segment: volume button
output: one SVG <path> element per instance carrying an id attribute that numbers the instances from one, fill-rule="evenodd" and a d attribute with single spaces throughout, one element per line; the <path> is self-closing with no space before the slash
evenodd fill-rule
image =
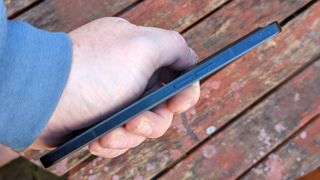
<path id="1" fill-rule="evenodd" d="M 175 84 L 174 83 L 174 88 L 180 88 L 190 83 L 191 81 L 192 83 L 193 77 L 192 75 L 189 75 L 179 81 Z"/>
<path id="2" fill-rule="evenodd" d="M 213 64 L 211 63 L 206 66 L 195 72 L 196 77 L 197 76 L 200 76 L 206 74 L 208 71 L 209 73 L 212 68 L 213 67 L 209 67 Z"/>

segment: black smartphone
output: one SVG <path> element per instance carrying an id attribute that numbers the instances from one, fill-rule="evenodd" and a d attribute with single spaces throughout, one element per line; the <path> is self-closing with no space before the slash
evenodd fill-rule
<path id="1" fill-rule="evenodd" d="M 125 108 L 118 112 L 117 112 L 89 128 L 80 133 L 63 144 L 40 158 L 41 161 L 44 167 L 49 167 L 93 141 L 106 134 L 115 128 L 121 126 L 131 119 L 144 112 L 167 100 L 171 97 L 195 82 L 203 79 L 219 70 L 254 48 L 281 32 L 281 28 L 277 22 L 274 22 L 262 28 L 259 28 L 252 32 L 218 52 L 209 57 L 172 81 L 158 89 L 139 99 Z"/>

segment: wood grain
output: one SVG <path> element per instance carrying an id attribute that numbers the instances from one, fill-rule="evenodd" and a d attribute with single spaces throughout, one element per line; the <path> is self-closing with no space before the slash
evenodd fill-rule
<path id="1" fill-rule="evenodd" d="M 7 12 L 8 16 L 11 16 L 17 12 L 18 12 L 28 6 L 32 4 L 33 3 L 40 1 L 38 0 L 4 0 L 5 5 L 6 3 L 7 8 Z"/>
<path id="2" fill-rule="evenodd" d="M 109 177 L 112 175 L 116 177 L 125 178 L 141 177 L 149 178 L 183 155 L 200 142 L 213 130 L 221 127 L 270 90 L 284 80 L 302 66 L 311 61 L 318 52 L 319 40 L 308 37 L 316 31 L 316 29 L 300 27 L 301 20 L 291 24 L 292 28 L 297 29 L 294 34 L 285 32 L 279 37 L 246 56 L 209 79 L 203 84 L 201 99 L 197 106 L 175 118 L 174 125 L 165 136 L 155 141 L 149 141 L 118 158 L 111 160 L 107 160 L 97 159 L 91 163 L 82 168 L 70 178 L 76 179 L 80 177 Z M 307 1 L 276 1 L 246 1 L 245 4 L 240 1 L 232 1 L 231 3 L 207 18 L 202 22 L 184 34 L 191 46 L 196 49 L 202 58 L 207 56 L 218 50 L 222 47 L 244 35 L 256 27 L 271 21 L 277 20 L 281 21 L 302 6 Z M 243 17 L 237 16 L 245 10 L 248 13 Z M 121 162 L 126 162 L 125 165 Z"/>
<path id="3" fill-rule="evenodd" d="M 68 32 L 78 27 L 95 19 L 102 17 L 108 16 L 112 16 L 138 0 L 96 0 L 92 1 L 78 0 L 50 0 L 44 2 L 27 12 L 18 17 L 18 19 L 26 21 L 37 27 L 52 31 L 61 31 Z"/>
<path id="4" fill-rule="evenodd" d="M 200 148 L 178 164 L 160 179 L 235 179 L 267 154 L 273 151 L 273 149 L 298 130 L 320 113 L 320 59 L 317 62 L 293 79 L 278 89 L 269 97 L 239 118 L 236 122 L 229 126 L 222 133 L 218 134 L 201 146 Z M 281 162 L 281 158 L 286 156 L 275 153 L 270 156 L 271 160 L 266 162 L 269 166 L 270 172 L 253 179 L 286 179 L 293 179 L 299 174 L 294 174 L 286 170 L 287 166 Z M 307 135 L 305 131 L 298 136 L 303 138 L 296 141 L 296 147 L 307 150 L 306 157 L 309 153 L 313 157 L 319 157 L 320 149 L 319 135 L 318 130 L 320 127 L 313 127 L 309 135 L 314 135 L 317 141 L 313 142 L 313 138 L 305 139 Z M 307 158 L 302 163 L 303 157 L 301 157 L 301 162 L 295 166 L 292 166 L 293 172 L 296 166 L 302 166 L 301 171 L 309 172 L 320 165 L 320 158 L 315 158 L 310 162 Z M 295 151 L 293 144 L 287 144 L 285 154 L 290 150 Z M 286 161 L 284 159 L 283 163 L 291 164 L 290 160 Z M 310 140 L 309 145 L 306 146 L 303 144 Z M 283 178 L 292 176 L 294 178 Z"/>
<path id="5" fill-rule="evenodd" d="M 196 0 L 198 1 L 190 0 L 156 0 L 158 1 L 150 0 L 146 0 L 127 13 L 122 16 L 123 18 L 127 19 L 133 23 L 140 25 L 158 27 L 162 28 L 175 30 L 180 32 L 187 28 L 194 23 L 214 10 L 221 5 L 229 0 Z"/>
<path id="6" fill-rule="evenodd" d="M 310 124 L 305 128 L 300 131 L 283 146 L 271 154 L 262 162 L 257 166 L 251 169 L 251 171 L 240 179 L 250 180 L 261 179 L 296 179 L 305 175 L 316 168 L 320 167 L 320 159 L 319 161 L 320 153 L 320 117 L 318 117 Z M 320 178 L 319 174 L 317 178 Z"/>
<path id="7" fill-rule="evenodd" d="M 317 169 L 306 175 L 298 179 L 301 180 L 311 180 L 320 179 L 320 167 L 317 168 Z"/>

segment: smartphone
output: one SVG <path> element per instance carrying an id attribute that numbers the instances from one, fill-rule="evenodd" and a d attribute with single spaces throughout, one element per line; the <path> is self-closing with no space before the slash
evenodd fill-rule
<path id="1" fill-rule="evenodd" d="M 125 108 L 117 112 L 73 137 L 63 144 L 40 158 L 43 166 L 47 168 L 83 147 L 96 140 L 100 137 L 106 134 L 115 128 L 124 125 L 127 121 L 165 101 L 171 97 L 197 81 L 201 80 L 219 70 L 254 48 L 281 32 L 281 27 L 276 21 L 264 27 L 257 29 L 242 38 L 216 53 L 207 58 L 203 61 L 167 84 L 139 99 Z"/>

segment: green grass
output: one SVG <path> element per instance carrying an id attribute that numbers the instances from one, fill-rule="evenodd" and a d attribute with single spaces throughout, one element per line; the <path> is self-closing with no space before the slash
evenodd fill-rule
<path id="1" fill-rule="evenodd" d="M 30 162 L 22 158 L 19 158 L 0 168 L 0 180 L 18 180 L 16 179 L 23 180 L 64 180 L 68 178 L 66 176 L 60 177 L 54 175 L 34 165 Z"/>

